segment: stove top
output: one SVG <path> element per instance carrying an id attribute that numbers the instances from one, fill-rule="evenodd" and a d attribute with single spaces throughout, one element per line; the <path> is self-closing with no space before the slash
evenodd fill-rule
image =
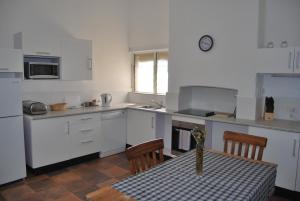
<path id="1" fill-rule="evenodd" d="M 176 113 L 191 115 L 196 116 L 207 117 L 215 115 L 215 112 L 211 111 L 202 110 L 198 109 L 187 109 L 185 110 L 180 110 Z"/>

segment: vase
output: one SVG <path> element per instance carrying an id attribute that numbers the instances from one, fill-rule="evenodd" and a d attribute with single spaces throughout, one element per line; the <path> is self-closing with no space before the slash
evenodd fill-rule
<path id="1" fill-rule="evenodd" d="M 203 144 L 199 143 L 197 143 L 196 146 L 196 174 L 198 175 L 202 175 L 203 173 L 203 146 L 204 148 Z"/>

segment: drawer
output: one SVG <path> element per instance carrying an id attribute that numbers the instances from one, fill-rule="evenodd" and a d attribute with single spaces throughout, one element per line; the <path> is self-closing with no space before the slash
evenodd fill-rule
<path id="1" fill-rule="evenodd" d="M 88 128 L 84 128 L 78 129 L 75 131 L 71 131 L 70 135 L 71 137 L 71 148 L 72 158 L 78 157 L 101 151 L 100 150 L 100 125 L 96 126 L 98 127 Z"/>
<path id="2" fill-rule="evenodd" d="M 93 114 L 87 114 L 75 116 L 72 116 L 70 119 L 70 123 L 71 127 L 73 125 L 81 125 L 93 123 L 98 124 L 100 124 L 101 120 L 101 114 L 99 113 L 95 113 Z"/>

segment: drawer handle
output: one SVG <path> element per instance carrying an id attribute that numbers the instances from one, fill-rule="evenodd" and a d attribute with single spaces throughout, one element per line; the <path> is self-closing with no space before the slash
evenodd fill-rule
<path id="1" fill-rule="evenodd" d="M 83 132 L 90 132 L 94 130 L 92 129 L 83 129 L 79 131 Z"/>
<path id="2" fill-rule="evenodd" d="M 0 68 L 1 72 L 3 70 L 4 71 L 8 71 L 10 69 L 6 68 Z"/>
<path id="3" fill-rule="evenodd" d="M 81 141 L 82 144 L 86 144 L 94 142 L 93 140 L 87 140 L 85 141 Z"/>
<path id="4" fill-rule="evenodd" d="M 36 54 L 41 55 L 50 55 L 50 52 L 46 52 L 38 51 L 40 52 L 36 52 Z"/>
<path id="5" fill-rule="evenodd" d="M 296 145 L 297 141 L 298 140 L 294 139 L 293 148 L 293 157 L 297 156 L 296 155 Z"/>
<path id="6" fill-rule="evenodd" d="M 92 117 L 89 117 L 85 118 L 81 118 L 80 120 L 84 121 L 94 119 Z"/>

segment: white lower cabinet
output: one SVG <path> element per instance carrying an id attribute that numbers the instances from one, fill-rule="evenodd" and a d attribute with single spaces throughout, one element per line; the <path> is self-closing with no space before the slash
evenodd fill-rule
<path id="1" fill-rule="evenodd" d="M 85 115 L 75 116 L 69 118 L 69 125 L 70 147 L 70 152 L 71 158 L 74 158 L 86 155 L 93 153 L 99 152 L 100 148 L 101 128 L 101 121 L 100 114 L 93 114 L 89 115 Z"/>
<path id="2" fill-rule="evenodd" d="M 27 165 L 33 168 L 37 168 L 56 163 L 82 156 L 94 153 L 99 152 L 100 148 L 101 121 L 100 114 L 93 114 L 91 115 L 82 115 L 67 117 L 53 118 L 37 120 L 33 120 L 25 116 L 24 119 L 25 137 Z"/>
<path id="3" fill-rule="evenodd" d="M 156 138 L 156 113 L 154 112 L 130 109 L 128 109 L 127 118 L 127 144 L 132 145 L 134 145 L 142 143 Z"/>
<path id="4" fill-rule="evenodd" d="M 25 118 L 24 126 L 25 130 L 26 157 L 26 161 L 29 166 L 33 168 L 36 168 L 48 165 L 66 160 L 70 158 L 70 154 L 69 150 L 70 146 L 70 141 L 68 131 L 68 122 L 67 118 L 57 118 L 37 120 L 31 120 L 27 117 L 23 117 Z"/>
<path id="5" fill-rule="evenodd" d="M 254 127 L 249 127 L 249 134 L 251 134 L 268 138 L 266 149 L 264 150 L 263 157 L 263 161 L 266 161 L 278 164 L 277 170 L 276 185 L 277 186 L 284 188 L 295 191 L 300 191 L 300 181 L 299 177 L 300 171 L 300 167 L 298 164 L 299 159 L 300 161 L 299 152 L 300 134 L 298 133 L 287 132 L 276 130 L 267 129 Z"/>

